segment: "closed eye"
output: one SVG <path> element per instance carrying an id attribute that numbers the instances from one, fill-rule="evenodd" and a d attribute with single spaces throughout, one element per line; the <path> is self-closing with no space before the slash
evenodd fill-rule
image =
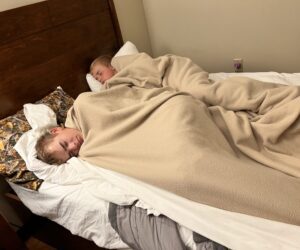
<path id="1" fill-rule="evenodd" d="M 67 144 L 65 142 L 61 142 L 59 143 L 62 148 L 66 151 L 67 148 Z"/>
<path id="2" fill-rule="evenodd" d="M 61 147 L 62 147 L 67 154 L 68 154 L 69 158 L 73 157 L 73 156 L 72 152 L 69 152 L 68 149 L 68 144 L 65 142 L 60 142 Z"/>

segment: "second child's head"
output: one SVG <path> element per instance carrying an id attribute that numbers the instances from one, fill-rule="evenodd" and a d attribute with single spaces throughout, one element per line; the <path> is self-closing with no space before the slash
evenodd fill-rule
<path id="1" fill-rule="evenodd" d="M 112 67 L 111 62 L 111 57 L 106 55 L 102 56 L 100 56 L 94 60 L 91 64 L 90 68 L 90 72 L 94 78 L 103 84 L 109 79 L 115 75 L 116 74 L 116 70 Z"/>

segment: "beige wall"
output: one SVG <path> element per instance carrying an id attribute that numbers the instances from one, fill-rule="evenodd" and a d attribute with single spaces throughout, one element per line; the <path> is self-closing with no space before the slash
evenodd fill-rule
<path id="1" fill-rule="evenodd" d="M 114 2 L 122 34 L 124 42 L 129 40 L 135 44 L 139 50 L 152 54 L 147 24 L 146 23 L 142 0 L 114 0 Z"/>
<path id="2" fill-rule="evenodd" d="M 233 58 L 240 57 L 244 59 L 244 71 L 259 71 L 300 72 L 300 17 L 299 13 L 300 7 L 300 0 L 225 0 L 143 0 L 153 55 L 157 56 L 167 53 L 172 53 L 190 57 L 209 72 L 225 71 L 229 72 L 233 70 L 232 63 Z"/>

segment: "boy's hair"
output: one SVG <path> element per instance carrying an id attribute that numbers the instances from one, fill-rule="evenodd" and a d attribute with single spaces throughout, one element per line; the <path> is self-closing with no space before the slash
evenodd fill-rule
<path id="1" fill-rule="evenodd" d="M 112 56 L 108 55 L 102 55 L 100 56 L 93 60 L 93 61 L 90 66 L 90 72 L 92 71 L 93 67 L 97 64 L 101 64 L 107 67 L 111 66 L 111 64 Z"/>
<path id="2" fill-rule="evenodd" d="M 52 142 L 56 135 L 57 134 L 52 134 L 50 131 L 51 128 L 50 128 L 45 129 L 45 130 L 37 141 L 35 148 L 37 153 L 37 158 L 42 161 L 49 164 L 53 165 L 58 165 L 63 163 L 61 160 L 56 158 L 54 153 L 49 151 L 48 148 L 49 144 Z"/>

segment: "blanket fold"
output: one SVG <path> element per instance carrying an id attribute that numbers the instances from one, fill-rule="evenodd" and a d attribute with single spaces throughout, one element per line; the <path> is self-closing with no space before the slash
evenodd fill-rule
<path id="1" fill-rule="evenodd" d="M 112 62 L 118 73 L 106 83 L 107 90 L 99 93 L 84 93 L 78 97 L 68 115 L 66 125 L 80 129 L 83 133 L 85 140 L 78 156 L 92 163 L 136 178 L 165 189 L 192 200 L 227 210 L 300 225 L 300 196 L 296 194 L 300 187 L 300 164 L 299 116 L 300 106 L 299 87 L 265 83 L 246 78 L 233 78 L 212 83 L 208 79 L 208 74 L 190 60 L 186 58 L 169 55 L 153 59 L 142 52 L 141 54 L 115 58 Z"/>

